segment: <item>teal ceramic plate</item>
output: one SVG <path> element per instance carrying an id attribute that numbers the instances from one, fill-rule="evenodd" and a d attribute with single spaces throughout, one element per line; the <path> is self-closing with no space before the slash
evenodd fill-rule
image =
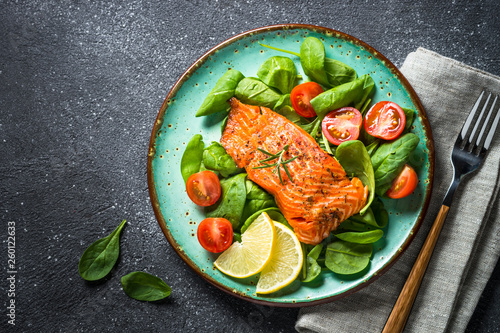
<path id="1" fill-rule="evenodd" d="M 373 281 L 389 268 L 408 246 L 419 228 L 429 203 L 433 177 L 434 153 L 431 130 L 420 101 L 408 82 L 393 64 L 373 48 L 351 36 L 323 27 L 293 24 L 264 27 L 240 34 L 218 45 L 206 53 L 189 68 L 173 86 L 161 108 L 153 128 L 148 155 L 148 182 L 152 204 L 161 229 L 174 249 L 191 268 L 211 284 L 233 295 L 256 303 L 279 306 L 302 306 L 318 304 L 340 298 L 362 288 Z M 401 106 L 416 109 L 418 114 L 412 131 L 420 137 L 420 143 L 410 162 L 416 169 L 420 180 L 416 191 L 406 199 L 384 201 L 390 213 L 390 221 L 383 238 L 374 244 L 374 254 L 368 268 L 354 276 L 341 276 L 324 270 L 317 280 L 307 284 L 296 281 L 289 286 L 271 295 L 259 295 L 255 293 L 256 278 L 241 280 L 225 276 L 212 266 L 216 256 L 206 251 L 199 245 L 196 234 L 198 223 L 204 219 L 203 211 L 191 202 L 185 192 L 185 187 L 180 171 L 180 160 L 187 143 L 194 134 L 201 133 L 206 143 L 220 140 L 220 123 L 225 115 L 216 115 L 200 118 L 194 116 L 205 97 L 228 68 L 238 69 L 246 76 L 256 76 L 258 68 L 269 56 L 285 54 L 259 46 L 258 42 L 298 52 L 302 41 L 309 36 L 320 38 L 326 47 L 327 56 L 342 61 L 355 69 L 359 75 L 370 74 L 375 81 L 376 87 L 373 103 L 383 100 L 392 100 Z M 301 71 L 300 61 L 296 56 L 289 56 L 295 61 L 297 69 Z"/>

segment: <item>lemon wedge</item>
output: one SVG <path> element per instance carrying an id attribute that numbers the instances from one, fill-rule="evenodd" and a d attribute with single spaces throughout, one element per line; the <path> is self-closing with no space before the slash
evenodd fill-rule
<path id="1" fill-rule="evenodd" d="M 300 242 L 294 232 L 279 222 L 274 222 L 276 233 L 276 244 L 269 262 L 262 271 L 256 287 L 256 292 L 260 294 L 268 294 L 281 289 L 288 285 L 296 279 L 302 268 L 303 260 L 303 254 Z"/>
<path id="2" fill-rule="evenodd" d="M 233 243 L 229 248 L 220 255 L 214 263 L 215 267 L 223 273 L 236 278 L 243 278 L 248 277 L 260 272 L 269 262 L 272 256 L 276 235 L 275 226 L 273 222 L 270 218 L 267 213 L 263 212 L 248 228 L 241 236 L 242 241 Z"/>

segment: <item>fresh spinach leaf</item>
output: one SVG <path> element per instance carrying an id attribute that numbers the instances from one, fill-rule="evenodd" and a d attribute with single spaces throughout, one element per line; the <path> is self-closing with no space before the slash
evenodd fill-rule
<path id="1" fill-rule="evenodd" d="M 325 257 L 325 266 L 335 273 L 345 275 L 354 274 L 360 272 L 368 266 L 373 250 L 372 244 L 357 244 L 348 242 L 341 240 L 335 240 L 327 246 Z"/>
<path id="2" fill-rule="evenodd" d="M 243 169 L 238 167 L 230 155 L 226 152 L 224 148 L 220 143 L 216 142 L 212 142 L 203 152 L 203 164 L 205 168 L 212 171 L 219 171 L 222 177 L 227 177 L 234 174 L 238 173 L 243 172 Z"/>
<path id="3" fill-rule="evenodd" d="M 402 108 L 405 114 L 406 121 L 405 124 L 404 132 L 409 132 L 413 123 L 415 115 L 415 111 L 413 109 L 409 108 Z"/>
<path id="4" fill-rule="evenodd" d="M 372 209 L 374 217 L 377 222 L 377 223 L 380 228 L 385 228 L 383 227 L 387 226 L 389 220 L 389 216 L 387 211 L 384 206 L 384 205 L 381 199 L 377 196 L 370 207 Z"/>
<path id="5" fill-rule="evenodd" d="M 240 242 L 240 244 L 242 240 L 241 238 L 241 234 L 237 232 L 235 232 L 233 230 L 233 242 Z"/>
<path id="6" fill-rule="evenodd" d="M 226 127 L 228 119 L 228 116 L 226 116 L 223 120 L 221 124 L 221 133 L 222 135 Z"/>
<path id="7" fill-rule="evenodd" d="M 300 58 L 301 64 L 305 74 L 312 79 L 312 80 L 325 86 L 330 86 L 326 73 L 325 68 L 325 49 L 323 43 L 318 39 L 314 37 L 308 37 L 302 42 L 300 50 Z"/>
<path id="8" fill-rule="evenodd" d="M 339 233 L 335 235 L 338 238 L 345 241 L 358 244 L 369 244 L 374 243 L 380 239 L 383 235 L 383 231 L 379 229 L 369 231 L 361 232 L 349 232 Z"/>
<path id="9" fill-rule="evenodd" d="M 374 171 L 372 166 L 370 157 L 363 143 L 358 140 L 344 141 L 336 148 L 335 156 L 348 175 L 358 177 L 365 186 L 368 186 L 369 196 L 365 205 L 359 213 L 363 215 L 369 207 L 375 196 L 375 184 Z"/>
<path id="10" fill-rule="evenodd" d="M 256 212 L 249 217 L 248 217 L 244 223 L 241 228 L 241 233 L 244 233 L 253 222 L 258 217 L 264 212 L 266 212 L 273 221 L 276 221 L 281 223 L 293 230 L 293 229 L 289 224 L 287 220 L 284 217 L 280 210 L 276 207 L 269 207 Z"/>
<path id="11" fill-rule="evenodd" d="M 87 281 L 95 281 L 104 278 L 111 270 L 114 266 L 119 256 L 119 240 L 121 231 L 125 225 L 126 220 L 123 220 L 119 226 L 108 236 L 96 241 L 87 248 L 80 259 L 78 268 L 80 276 Z"/>
<path id="12" fill-rule="evenodd" d="M 199 172 L 201 167 L 203 155 L 204 148 L 204 144 L 202 135 L 196 133 L 188 143 L 184 152 L 181 159 L 181 165 L 180 163 L 181 173 L 185 183 L 187 180 L 192 174 Z"/>
<path id="13" fill-rule="evenodd" d="M 410 156 L 417 146 L 419 142 L 418 136 L 412 133 L 407 133 L 392 141 L 381 144 L 371 158 L 374 171 L 375 179 L 376 193 L 383 197 L 391 186 L 394 179 L 400 172 L 409 159 Z"/>
<path id="14" fill-rule="evenodd" d="M 230 69 L 218 80 L 215 86 L 205 99 L 196 114 L 196 117 L 204 116 L 212 114 L 218 112 L 223 111 L 227 109 L 229 105 L 227 102 L 229 99 L 235 95 L 235 90 L 238 84 L 244 77 L 242 73 L 234 69 Z"/>
<path id="15" fill-rule="evenodd" d="M 371 158 L 372 155 L 373 156 L 374 153 L 378 147 L 381 143 L 381 140 L 379 139 L 377 139 L 375 140 L 367 146 L 366 145 L 366 149 Z"/>
<path id="16" fill-rule="evenodd" d="M 323 248 L 323 244 L 320 243 L 310 250 L 306 256 L 304 253 L 304 257 L 306 260 L 305 266 L 306 268 L 306 274 L 302 281 L 303 282 L 310 282 L 314 280 L 321 272 L 321 267 L 317 261 L 321 252 Z"/>
<path id="17" fill-rule="evenodd" d="M 354 80 L 357 78 L 357 74 L 355 70 L 349 66 L 342 62 L 337 60 L 325 57 L 324 62 L 324 67 L 329 85 L 329 86 L 334 87 Z"/>
<path id="18" fill-rule="evenodd" d="M 246 181 L 246 201 L 245 206 L 242 217 L 242 221 L 246 221 L 248 217 L 249 217 L 256 212 L 266 208 L 272 207 L 276 207 L 276 203 L 274 197 L 259 186 L 259 185 L 248 179 Z"/>
<path id="19" fill-rule="evenodd" d="M 257 75 L 261 81 L 271 87 L 278 89 L 283 94 L 289 94 L 294 86 L 296 81 L 297 73 L 294 62 L 290 58 L 281 56 L 274 56 L 267 59 L 258 69 Z"/>
<path id="20" fill-rule="evenodd" d="M 282 108 L 287 106 L 291 108 L 292 106 L 290 96 L 290 94 L 283 94 L 285 95 L 281 95 L 280 99 L 278 101 L 275 105 L 273 109 L 277 112 L 279 112 L 281 108 Z"/>
<path id="21" fill-rule="evenodd" d="M 140 271 L 136 271 L 126 275 L 121 278 L 121 282 L 124 292 L 130 297 L 142 301 L 157 301 L 168 297 L 171 293 L 171 288 L 161 279 L 153 275 Z"/>
<path id="22" fill-rule="evenodd" d="M 338 86 L 321 93 L 310 101 L 319 118 L 323 118 L 329 111 L 350 105 L 352 103 L 362 101 L 364 97 L 369 95 L 372 91 L 374 86 L 374 80 L 367 74 L 366 74 L 353 81 Z"/>
<path id="23" fill-rule="evenodd" d="M 235 91 L 236 96 L 242 103 L 254 105 L 267 107 L 273 109 L 274 107 L 281 98 L 281 94 L 276 91 L 258 79 L 254 78 L 243 78 L 238 84 Z"/>
<path id="24" fill-rule="evenodd" d="M 379 228 L 385 227 L 386 226 L 378 223 L 380 222 L 377 221 L 375 216 L 371 207 L 369 207 L 363 215 L 359 214 L 356 214 L 350 217 L 349 219 L 369 225 Z"/>
<path id="25" fill-rule="evenodd" d="M 220 201 L 216 204 L 205 208 L 206 216 L 209 217 L 220 217 L 225 218 L 230 221 L 233 227 L 233 230 L 238 230 L 242 221 L 241 220 L 246 200 L 246 190 L 245 181 L 247 174 L 243 173 L 229 178 L 221 179 L 220 181 L 222 192 Z"/>
<path id="26" fill-rule="evenodd" d="M 362 222 L 355 220 L 351 217 L 340 224 L 340 226 L 335 231 L 342 232 L 350 231 L 355 232 L 362 232 L 374 230 L 374 226 L 368 224 L 364 222 Z M 362 217 L 364 217 L 368 214 L 366 214 Z"/>

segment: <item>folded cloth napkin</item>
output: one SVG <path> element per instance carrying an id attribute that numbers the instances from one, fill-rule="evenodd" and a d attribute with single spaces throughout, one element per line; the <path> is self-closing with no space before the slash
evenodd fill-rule
<path id="1" fill-rule="evenodd" d="M 429 230 L 441 206 L 443 197 L 452 179 L 450 156 L 453 144 L 460 129 L 482 89 L 486 88 L 494 93 L 500 93 L 500 77 L 475 69 L 420 47 L 416 52 L 410 53 L 400 70 L 416 91 L 426 111 L 433 133 L 435 148 L 435 164 L 434 185 L 427 215 L 418 234 L 406 252 L 383 276 L 365 288 L 345 298 L 323 305 L 301 309 L 296 324 L 298 332 L 381 332 Z M 404 332 L 460 332 L 464 331 L 500 255 L 500 217 L 498 196 L 500 185 L 500 129 L 499 129 L 484 163 L 474 175 L 464 178 L 457 191 L 406 326 Z"/>

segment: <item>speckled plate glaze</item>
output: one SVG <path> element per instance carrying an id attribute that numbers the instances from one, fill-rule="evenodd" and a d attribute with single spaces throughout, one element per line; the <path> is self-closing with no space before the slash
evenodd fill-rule
<path id="1" fill-rule="evenodd" d="M 173 86 L 161 108 L 153 128 L 149 148 L 147 169 L 149 190 L 153 208 L 162 231 L 175 250 L 186 263 L 203 278 L 220 289 L 237 297 L 256 303 L 279 306 L 301 306 L 314 305 L 338 299 L 362 288 L 372 282 L 391 266 L 412 241 L 421 224 L 429 202 L 433 179 L 434 151 L 431 130 L 423 108 L 415 92 L 397 68 L 381 54 L 367 44 L 341 32 L 317 26 L 292 24 L 270 26 L 249 31 L 230 38 L 207 52 L 190 67 Z M 264 60 L 271 56 L 285 54 L 261 47 L 258 42 L 298 52 L 302 41 L 309 36 L 320 38 L 325 46 L 327 56 L 342 61 L 355 69 L 359 76 L 370 73 L 376 85 L 373 103 L 383 100 L 393 101 L 404 107 L 411 107 L 418 112 L 412 131 L 420 137 L 420 144 L 409 162 L 415 167 L 420 180 L 416 191 L 408 198 L 397 200 L 388 200 L 384 202 L 390 214 L 390 221 L 383 238 L 374 244 L 374 254 L 368 268 L 355 276 L 341 276 L 325 270 L 315 281 L 306 284 L 296 281 L 289 286 L 271 295 L 256 295 L 255 290 L 257 277 L 241 280 L 225 276 L 212 266 L 216 256 L 204 250 L 199 244 L 196 236 L 197 226 L 204 218 L 203 210 L 192 203 L 185 192 L 185 187 L 180 171 L 180 160 L 187 143 L 194 134 L 201 133 L 206 144 L 221 139 L 220 123 L 225 115 L 214 115 L 202 118 L 195 118 L 195 113 L 218 79 L 230 68 L 238 69 L 246 76 L 256 76 L 257 70 Z M 289 56 L 295 62 L 298 71 L 303 74 L 298 57 Z"/>

